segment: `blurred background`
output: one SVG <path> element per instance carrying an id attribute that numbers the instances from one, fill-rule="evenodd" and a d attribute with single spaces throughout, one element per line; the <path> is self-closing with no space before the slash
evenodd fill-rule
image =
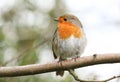
<path id="1" fill-rule="evenodd" d="M 120 53 L 120 0 L 0 0 L 0 66 L 18 66 L 23 65 L 34 64 L 38 63 L 43 64 L 47 63 L 54 62 L 54 60 L 51 47 L 51 42 L 53 34 L 56 28 L 57 28 L 56 23 L 53 19 L 53 18 L 67 13 L 76 15 L 81 21 L 83 25 L 87 38 L 88 42 L 85 51 L 82 56 L 92 55 L 96 53 L 102 54 L 103 53 Z M 119 75 L 120 73 L 120 64 L 107 64 L 103 65 L 100 65 L 92 66 L 76 69 L 77 75 L 78 73 L 79 78 L 87 80 L 104 79 L 108 78 L 115 75 Z M 52 73 L 48 73 L 28 76 L 15 77 L 7 78 L 0 78 L 0 82 L 53 82 L 76 82 L 71 75 L 70 76 L 68 72 L 65 73 L 64 77 L 60 77 L 55 75 L 55 72 L 50 72 Z M 119 78 L 111 81 L 109 82 L 120 82 Z"/>

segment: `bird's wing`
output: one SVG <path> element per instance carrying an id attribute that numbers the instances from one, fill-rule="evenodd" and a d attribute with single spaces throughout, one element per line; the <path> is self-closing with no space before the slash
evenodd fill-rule
<path id="1" fill-rule="evenodd" d="M 55 52 L 57 48 L 57 39 L 56 41 L 57 37 L 56 39 L 57 35 L 57 29 L 56 29 L 53 37 L 52 44 L 52 49 L 54 58 L 56 59 L 57 57 Z"/>

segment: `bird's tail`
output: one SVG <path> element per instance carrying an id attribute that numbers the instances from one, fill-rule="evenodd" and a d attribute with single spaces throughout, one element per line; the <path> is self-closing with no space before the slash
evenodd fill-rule
<path id="1" fill-rule="evenodd" d="M 64 71 L 56 71 L 56 75 L 58 76 L 59 75 L 62 77 L 64 75 Z"/>
<path id="2" fill-rule="evenodd" d="M 58 75 L 62 77 L 64 75 L 64 71 L 62 70 L 58 71 L 56 71 L 56 75 L 58 76 Z M 67 59 L 62 59 L 60 56 L 59 60 L 59 64 L 60 62 L 62 67 L 62 65 L 61 61 L 63 61 Z"/>

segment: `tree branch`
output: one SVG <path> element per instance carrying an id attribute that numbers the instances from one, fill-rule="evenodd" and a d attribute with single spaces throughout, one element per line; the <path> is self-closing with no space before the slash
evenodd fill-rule
<path id="1" fill-rule="evenodd" d="M 56 71 L 59 70 L 66 70 L 76 68 L 89 66 L 94 65 L 101 64 L 116 63 L 120 63 L 120 54 L 95 54 L 95 55 L 83 57 L 74 59 L 67 60 L 65 61 L 61 61 L 60 63 L 56 62 L 51 63 L 42 65 L 38 64 L 29 65 L 21 66 L 4 67 L 0 67 L 0 77 L 6 77 L 21 76 L 28 75 L 39 74 L 43 73 Z"/>

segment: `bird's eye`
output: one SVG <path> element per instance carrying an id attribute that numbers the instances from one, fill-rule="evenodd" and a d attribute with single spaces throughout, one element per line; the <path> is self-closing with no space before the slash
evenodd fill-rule
<path id="1" fill-rule="evenodd" d="M 64 17 L 64 21 L 67 21 L 66 17 L 65 19 Z"/>

